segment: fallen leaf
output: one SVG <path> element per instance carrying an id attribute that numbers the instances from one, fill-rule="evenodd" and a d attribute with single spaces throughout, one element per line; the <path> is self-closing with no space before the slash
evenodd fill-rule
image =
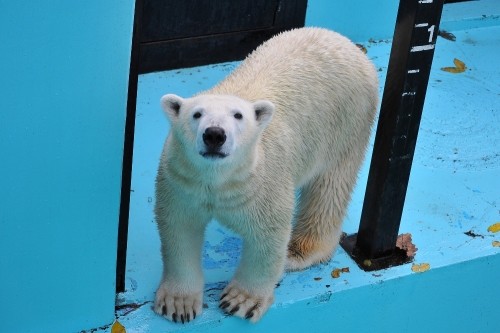
<path id="1" fill-rule="evenodd" d="M 335 269 L 331 272 L 331 276 L 334 278 L 339 278 L 340 276 L 341 270 L 337 268 Z"/>
<path id="2" fill-rule="evenodd" d="M 461 70 L 465 70 L 466 68 L 465 63 L 460 60 L 456 58 L 455 57 L 453 61 L 456 67 Z"/>
<path id="3" fill-rule="evenodd" d="M 454 34 L 444 30 L 439 30 L 438 33 L 438 35 L 448 40 L 452 41 L 456 41 L 456 36 Z"/>
<path id="4" fill-rule="evenodd" d="M 499 231 L 500 231 L 500 222 L 498 222 L 494 224 L 489 226 L 487 230 L 490 232 L 495 233 Z"/>
<path id="5" fill-rule="evenodd" d="M 356 44 L 356 45 L 365 55 L 367 52 L 366 46 L 365 48 L 362 44 Z"/>
<path id="6" fill-rule="evenodd" d="M 500 241 L 493 241 L 492 244 L 493 247 L 500 247 Z"/>
<path id="7" fill-rule="evenodd" d="M 341 272 L 344 273 L 349 273 L 350 272 L 349 267 L 345 267 L 341 269 Z"/>
<path id="8" fill-rule="evenodd" d="M 411 268 L 412 271 L 416 273 L 421 273 L 429 270 L 430 268 L 430 264 L 428 263 L 424 263 L 420 264 L 413 264 Z"/>
<path id="9" fill-rule="evenodd" d="M 467 67 L 466 67 L 465 63 L 460 60 L 456 58 L 453 61 L 455 65 L 455 67 L 444 67 L 440 69 L 442 70 L 451 73 L 460 73 L 464 72 Z"/>
<path id="10" fill-rule="evenodd" d="M 116 320 L 112 326 L 111 331 L 111 333 L 126 333 L 126 329 L 125 328 L 120 322 Z"/>
<path id="11" fill-rule="evenodd" d="M 405 251 L 407 256 L 407 257 L 412 258 L 414 257 L 418 249 L 416 247 L 412 242 L 412 236 L 410 233 L 406 233 L 398 236 L 396 242 L 396 247 Z"/>

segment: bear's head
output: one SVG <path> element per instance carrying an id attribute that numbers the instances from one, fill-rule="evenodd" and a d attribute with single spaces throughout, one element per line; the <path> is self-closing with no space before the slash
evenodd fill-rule
<path id="1" fill-rule="evenodd" d="M 243 158 L 251 153 L 262 132 L 271 121 L 275 108 L 271 102 L 264 100 L 252 102 L 230 95 L 200 95 L 190 98 L 184 98 L 171 94 L 167 94 L 161 98 L 161 103 L 171 123 L 172 136 L 182 145 L 185 152 L 193 158 L 200 159 L 211 162 L 221 163 L 232 158 Z"/>

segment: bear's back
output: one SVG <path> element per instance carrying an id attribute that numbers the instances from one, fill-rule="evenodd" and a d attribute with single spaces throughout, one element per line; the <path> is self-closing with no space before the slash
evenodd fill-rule
<path id="1" fill-rule="evenodd" d="M 252 101 L 266 98 L 276 105 L 276 112 L 270 126 L 263 134 L 264 147 L 268 152 L 268 156 L 281 163 L 285 160 L 291 160 L 291 172 L 298 177 L 306 170 L 315 170 L 327 164 L 357 144 L 351 142 L 360 136 L 360 141 L 365 142 L 375 115 L 378 101 L 378 80 L 375 68 L 359 48 L 346 38 L 335 32 L 320 28 L 300 28 L 281 33 L 267 41 L 250 54 L 233 73 L 212 89 L 204 93 L 233 95 Z M 282 155 L 290 154 L 289 158 Z"/>

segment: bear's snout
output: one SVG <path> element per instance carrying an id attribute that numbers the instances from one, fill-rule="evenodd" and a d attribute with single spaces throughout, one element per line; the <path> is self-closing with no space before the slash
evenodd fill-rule
<path id="1" fill-rule="evenodd" d="M 225 143 L 226 139 L 226 135 L 224 129 L 223 129 L 219 127 L 208 127 L 205 131 L 203 135 L 203 141 L 207 147 L 211 150 L 216 150 L 222 146 Z"/>

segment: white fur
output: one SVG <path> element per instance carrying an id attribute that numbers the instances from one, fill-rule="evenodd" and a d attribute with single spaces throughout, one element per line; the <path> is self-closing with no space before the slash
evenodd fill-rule
<path id="1" fill-rule="evenodd" d="M 221 296 L 221 307 L 237 316 L 249 318 L 254 322 L 261 318 L 273 301 L 274 287 L 286 267 L 291 270 L 302 269 L 314 264 L 329 260 L 339 241 L 342 219 L 363 158 L 377 106 L 377 75 L 373 66 L 356 46 L 339 34 L 320 28 L 302 28 L 279 34 L 258 48 L 228 77 L 214 88 L 194 97 L 184 99 L 175 95 L 167 95 L 162 98 L 162 104 L 172 124 L 172 129 L 163 151 L 157 178 L 157 197 L 155 211 L 162 243 L 164 270 L 163 278 L 156 295 L 155 311 L 171 320 L 175 317 L 178 321 L 191 319 L 202 312 L 203 276 L 201 266 L 203 235 L 206 224 L 213 218 L 240 234 L 244 241 L 242 257 L 238 271 Z M 211 149 L 204 137 L 210 127 L 223 128 L 225 141 L 217 150 L 217 156 L 207 154 Z M 294 195 L 297 189 L 301 192 L 296 206 Z"/>

